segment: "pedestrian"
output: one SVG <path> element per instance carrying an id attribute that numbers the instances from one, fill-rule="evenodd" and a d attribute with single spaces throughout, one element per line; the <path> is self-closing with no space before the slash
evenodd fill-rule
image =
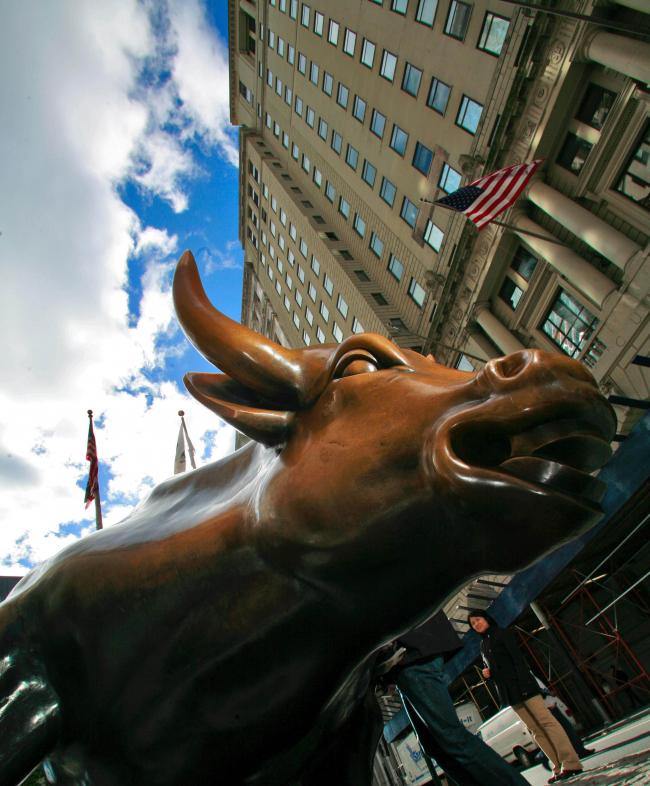
<path id="1" fill-rule="evenodd" d="M 562 727 L 548 710 L 526 661 L 518 646 L 514 635 L 510 630 L 499 628 L 489 614 L 481 610 L 473 610 L 468 613 L 468 623 L 482 637 L 481 652 L 485 666 L 483 673 L 484 678 L 493 680 L 497 688 L 502 707 L 510 705 L 530 731 L 535 742 L 548 758 L 553 766 L 553 774 L 548 783 L 565 780 L 583 771 L 579 757 Z"/>
<path id="2" fill-rule="evenodd" d="M 477 736 L 469 732 L 458 719 L 448 692 L 443 663 L 462 648 L 462 643 L 442 610 L 427 622 L 398 639 L 396 645 L 404 650 L 400 662 L 391 671 L 410 721 L 426 756 L 433 759 L 458 786 L 527 786 L 525 779 Z"/>

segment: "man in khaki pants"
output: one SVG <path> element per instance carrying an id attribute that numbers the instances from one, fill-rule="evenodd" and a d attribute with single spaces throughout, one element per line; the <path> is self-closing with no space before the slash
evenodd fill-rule
<path id="1" fill-rule="evenodd" d="M 482 636 L 481 652 L 485 665 L 482 676 L 493 679 L 496 685 L 502 706 L 510 705 L 529 729 L 536 743 L 552 763 L 554 773 L 547 783 L 563 781 L 583 771 L 579 758 L 564 730 L 547 708 L 535 681 L 511 631 L 499 628 L 488 614 L 481 610 L 469 611 L 468 620 L 471 627 Z"/>

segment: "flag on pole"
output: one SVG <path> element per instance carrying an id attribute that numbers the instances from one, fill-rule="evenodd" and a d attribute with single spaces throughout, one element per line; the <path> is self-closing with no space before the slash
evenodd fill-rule
<path id="1" fill-rule="evenodd" d="M 89 410 L 89 427 L 86 456 L 86 460 L 90 462 L 88 479 L 85 494 L 85 508 L 87 509 L 91 503 L 98 495 L 98 462 L 95 438 L 93 429 L 92 410 Z"/>
<path id="2" fill-rule="evenodd" d="M 514 203 L 544 160 L 536 160 L 531 162 L 513 165 L 484 176 L 433 203 L 461 212 L 474 223 L 479 230 L 483 228 Z"/>
<path id="3" fill-rule="evenodd" d="M 174 474 L 183 473 L 186 469 L 186 444 L 189 452 L 190 463 L 193 469 L 196 469 L 195 456 L 195 450 L 188 433 L 184 419 L 184 411 L 180 410 L 178 414 L 181 418 L 177 442 L 174 466 Z"/>

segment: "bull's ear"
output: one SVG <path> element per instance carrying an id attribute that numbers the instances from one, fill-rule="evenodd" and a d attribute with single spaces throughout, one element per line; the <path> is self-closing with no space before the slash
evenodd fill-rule
<path id="1" fill-rule="evenodd" d="M 184 376 L 185 385 L 192 396 L 242 433 L 254 440 L 268 446 L 276 446 L 286 442 L 294 416 L 294 412 L 271 409 L 267 402 L 263 402 L 254 392 L 240 385 L 225 374 L 191 373 Z"/>

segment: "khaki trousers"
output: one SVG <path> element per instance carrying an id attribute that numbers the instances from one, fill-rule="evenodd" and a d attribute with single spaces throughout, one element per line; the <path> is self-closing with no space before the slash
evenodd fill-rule
<path id="1" fill-rule="evenodd" d="M 547 708 L 541 695 L 537 695 L 521 703 L 513 705 L 514 710 L 528 727 L 535 742 L 551 762 L 555 774 L 567 770 L 582 770 L 580 760 L 564 730 Z"/>

